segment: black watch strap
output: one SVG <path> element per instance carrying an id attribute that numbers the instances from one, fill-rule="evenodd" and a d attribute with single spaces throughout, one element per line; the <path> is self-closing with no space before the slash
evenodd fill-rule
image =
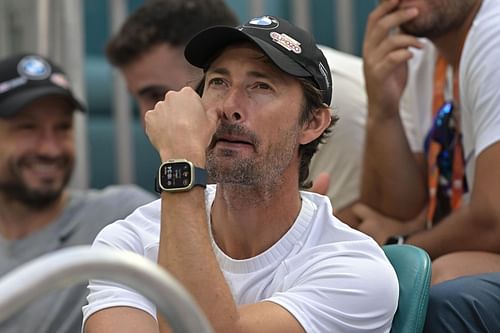
<path id="1" fill-rule="evenodd" d="M 390 236 L 385 243 L 385 245 L 398 244 L 404 244 L 409 236 L 410 235 L 392 235 L 394 236 Z"/>
<path id="2" fill-rule="evenodd" d="M 206 169 L 202 168 L 199 168 L 195 166 L 194 168 L 195 174 L 195 183 L 192 185 L 195 186 L 202 186 L 200 187 L 206 188 L 207 182 L 208 182 L 208 178 Z"/>

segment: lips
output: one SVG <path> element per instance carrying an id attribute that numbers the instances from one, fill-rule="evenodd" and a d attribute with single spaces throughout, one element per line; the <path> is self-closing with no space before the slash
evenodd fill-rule
<path id="1" fill-rule="evenodd" d="M 256 135 L 252 132 L 239 124 L 232 124 L 222 123 L 217 130 L 213 137 L 210 145 L 209 146 L 209 150 L 214 148 L 216 145 L 222 147 L 230 149 L 237 148 L 245 148 L 252 147 L 254 151 L 256 150 L 258 145 L 258 141 Z"/>
<path id="2" fill-rule="evenodd" d="M 51 163 L 53 164 L 43 163 L 45 164 L 39 163 L 35 163 L 37 164 L 32 164 L 28 169 L 40 176 L 47 177 L 54 176 L 60 174 L 63 169 L 60 164 Z"/>
<path id="3" fill-rule="evenodd" d="M 231 135 L 228 136 L 216 137 L 216 143 L 221 142 L 226 142 L 232 144 L 246 144 L 254 146 L 253 145 L 253 144 L 249 138 L 236 136 L 229 136 Z"/>
<path id="4" fill-rule="evenodd" d="M 49 179 L 58 178 L 65 174 L 68 168 L 69 163 L 69 159 L 65 157 L 52 158 L 42 157 L 28 157 L 30 158 L 25 158 L 20 162 L 19 167 L 23 168 L 27 172 L 33 176 L 35 176 L 40 179 Z"/>

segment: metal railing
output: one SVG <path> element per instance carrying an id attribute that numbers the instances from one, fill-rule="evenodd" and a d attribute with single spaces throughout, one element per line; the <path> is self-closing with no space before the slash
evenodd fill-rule
<path id="1" fill-rule="evenodd" d="M 188 293 L 171 275 L 149 260 L 136 254 L 112 249 L 94 249 L 89 246 L 76 246 L 51 253 L 33 260 L 13 270 L 0 279 L 0 321 L 4 320 L 28 304 L 33 300 L 51 291 L 92 279 L 103 279 L 123 284 L 136 290 L 157 305 L 157 309 L 166 319 L 174 332 L 191 333 L 213 333 L 208 321 L 193 299 Z"/>

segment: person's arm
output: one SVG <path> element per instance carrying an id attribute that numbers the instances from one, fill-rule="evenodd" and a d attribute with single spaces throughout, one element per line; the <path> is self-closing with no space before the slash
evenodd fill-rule
<path id="1" fill-rule="evenodd" d="M 113 307 L 109 308 L 106 308 L 91 315 L 86 322 L 84 333 L 107 333 L 118 332 L 125 333 L 129 332 L 158 333 L 159 330 L 157 321 L 147 313 L 136 308 L 128 307 Z"/>
<path id="2" fill-rule="evenodd" d="M 475 179 L 471 194 L 471 200 L 469 204 L 451 214 L 430 230 L 419 233 L 409 238 L 407 242 L 421 247 L 427 250 L 432 259 L 454 251 L 479 250 L 500 253 L 500 203 L 500 149 L 500 141 L 482 151 L 476 160 Z"/>
<path id="3" fill-rule="evenodd" d="M 404 221 L 396 220 L 383 215 L 363 204 L 355 204 L 352 209 L 353 214 L 361 221 L 357 229 L 370 236 L 380 245 L 384 245 L 388 241 L 389 237 L 397 235 L 406 236 L 422 231 L 426 225 L 425 216 L 427 211 L 426 209 L 422 210 L 420 214 L 412 220 Z"/>
<path id="4" fill-rule="evenodd" d="M 425 180 L 421 162 L 417 160 L 411 150 L 407 140 L 399 112 L 399 106 L 407 78 L 407 62 L 412 56 L 409 47 L 422 47 L 415 37 L 399 33 L 393 34 L 389 32 L 401 24 L 415 17 L 418 13 L 416 9 L 395 10 L 398 1 L 384 1 L 371 13 L 367 23 L 365 38 L 363 48 L 364 70 L 368 100 L 368 114 L 366 128 L 366 135 L 362 177 L 361 201 L 384 214 L 398 219 L 405 220 L 415 217 L 424 207 L 427 196 Z"/>

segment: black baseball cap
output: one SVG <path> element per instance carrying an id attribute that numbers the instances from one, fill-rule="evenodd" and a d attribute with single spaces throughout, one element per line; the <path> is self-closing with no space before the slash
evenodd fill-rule
<path id="1" fill-rule="evenodd" d="M 50 95 L 56 95 L 66 97 L 75 109 L 85 111 L 83 104 L 75 97 L 71 89 L 69 81 L 63 70 L 48 59 L 37 54 L 19 54 L 11 56 L 0 61 L 0 117 L 7 117 L 13 115 L 27 105 L 38 98 Z"/>
<path id="2" fill-rule="evenodd" d="M 330 70 L 327 61 L 312 35 L 306 31 L 293 25 L 284 19 L 273 16 L 262 16 L 251 20 L 237 27 L 221 26 L 216 26 L 203 30 L 192 38 L 185 47 L 185 58 L 193 65 L 206 70 L 215 57 L 227 46 L 236 42 L 250 41 L 256 44 L 270 59 L 278 68 L 291 75 L 298 77 L 309 78 L 322 93 L 324 103 L 329 105 L 332 97 L 332 82 Z"/>

